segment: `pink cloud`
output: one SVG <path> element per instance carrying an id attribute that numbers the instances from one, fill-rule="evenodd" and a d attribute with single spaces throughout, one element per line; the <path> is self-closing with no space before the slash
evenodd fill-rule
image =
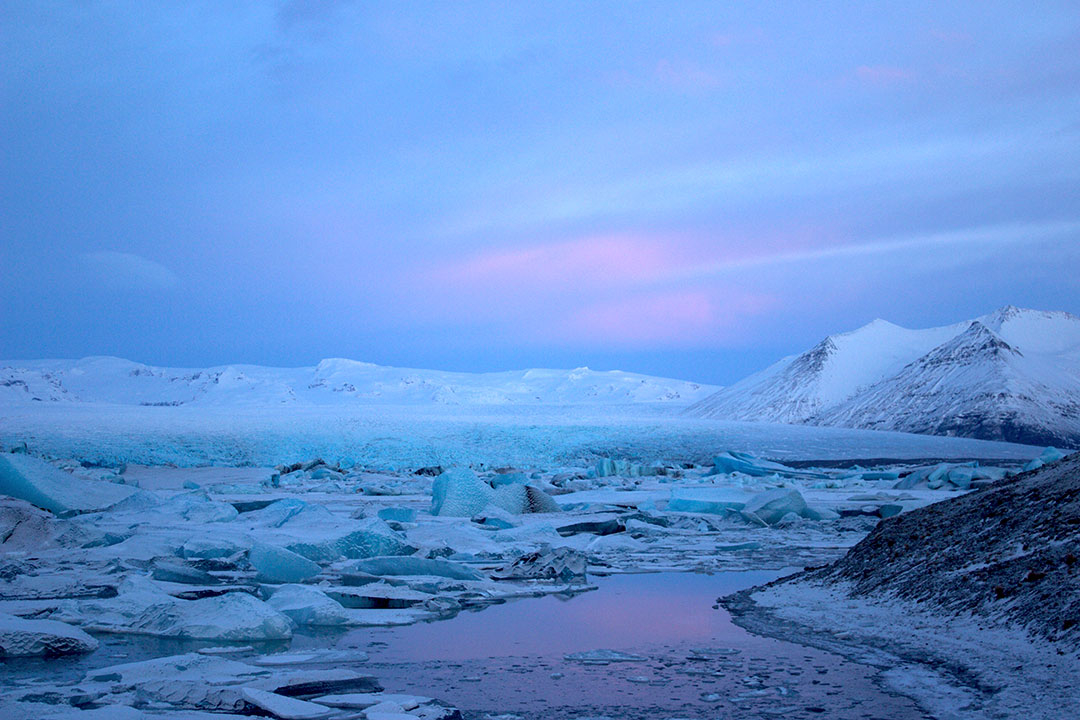
<path id="1" fill-rule="evenodd" d="M 907 69 L 897 67 L 880 65 L 878 66 L 860 66 L 855 71 L 855 77 L 859 80 L 870 84 L 881 85 L 890 85 L 909 81 L 915 79 L 915 73 Z"/>
<path id="2" fill-rule="evenodd" d="M 589 285 L 610 286 L 645 281 L 659 277 L 681 263 L 678 251 L 660 241 L 630 236 L 596 236 L 571 241 L 504 250 L 487 251 L 461 262 L 454 262 L 436 269 L 433 274 L 440 280 L 456 283 L 478 283 L 519 287 L 553 287 L 570 281 Z"/>
<path id="3" fill-rule="evenodd" d="M 559 328 L 562 339 L 580 342 L 597 341 L 625 345 L 639 345 L 659 342 L 684 346 L 705 345 L 708 341 L 733 334 L 746 317 L 759 314 L 775 306 L 777 301 L 769 296 L 738 293 L 719 294 L 705 290 L 687 290 L 643 294 L 615 300 L 594 303 L 571 315 L 565 325 Z"/>

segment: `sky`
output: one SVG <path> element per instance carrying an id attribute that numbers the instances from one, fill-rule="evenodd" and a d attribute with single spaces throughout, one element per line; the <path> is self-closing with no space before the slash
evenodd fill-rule
<path id="1" fill-rule="evenodd" d="M 235 363 L 298 366 L 337 356 L 396 366 L 475 371 L 536 367 L 618 369 L 725 384 L 835 333 L 881 318 L 910 327 L 942 326 L 1008 305 L 1080 312 L 1080 8 L 1075 1 L 915 3 L 501 2 L 63 2 L 7 0 L 0 6 L 0 358 L 115 356 L 158 365 L 197 367 Z"/>

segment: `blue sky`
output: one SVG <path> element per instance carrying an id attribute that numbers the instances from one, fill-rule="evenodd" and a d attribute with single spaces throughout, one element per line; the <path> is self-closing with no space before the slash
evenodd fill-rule
<path id="1" fill-rule="evenodd" d="M 489 370 L 534 366 L 614 368 L 726 383 L 819 339 L 881 317 L 909 326 L 943 325 L 1008 304 L 1080 312 L 1080 12 L 1074 2 L 1014 3 L 541 3 L 187 2 L 14 2 L 0 8 L 0 357 L 75 357 L 106 353 L 155 364 L 198 366 L 236 362 L 301 366 L 333 355 L 413 367 Z"/>

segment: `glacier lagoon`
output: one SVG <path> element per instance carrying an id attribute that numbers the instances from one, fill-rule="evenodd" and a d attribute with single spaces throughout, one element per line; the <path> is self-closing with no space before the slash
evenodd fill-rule
<path id="1" fill-rule="evenodd" d="M 884 518 L 957 495 L 1025 467 L 1042 448 L 950 438 L 683 419 L 654 407 L 567 413 L 566 408 L 440 408 L 295 409 L 279 413 L 87 405 L 25 413 L 5 407 L 2 439 L 10 446 L 66 460 L 14 460 L 26 477 L 8 492 L 57 491 L 56 477 L 67 478 L 74 496 L 106 499 L 80 512 L 47 513 L 18 498 L 6 501 L 0 614 L 62 623 L 93 636 L 100 646 L 76 657 L 4 660 L 5 717 L 77 716 L 123 706 L 142 716 L 247 713 L 286 717 L 485 717 L 515 714 L 524 717 L 770 717 L 920 717 L 918 705 L 871 667 L 808 647 L 747 634 L 732 624 L 716 598 L 796 568 L 835 560 Z M 447 485 L 480 500 L 455 515 L 439 514 Z"/>

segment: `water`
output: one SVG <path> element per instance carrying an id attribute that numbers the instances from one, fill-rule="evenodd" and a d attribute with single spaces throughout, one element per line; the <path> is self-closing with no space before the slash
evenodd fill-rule
<path id="1" fill-rule="evenodd" d="M 678 717 L 765 718 L 769 717 L 904 720 L 925 717 L 911 700 L 885 692 L 874 683 L 874 670 L 814 649 L 751 635 L 734 624 L 725 609 L 713 607 L 718 596 L 774 579 L 783 573 L 761 571 L 702 574 L 673 573 L 616 576 L 598 579 L 599 590 L 567 598 L 552 597 L 517 600 L 445 621 L 396 628 L 351 630 L 331 643 L 334 647 L 363 649 L 372 656 L 366 668 L 378 676 L 388 691 L 431 695 L 457 706 L 469 717 L 513 713 L 529 718 L 570 718 L 604 715 L 615 718 Z M 566 654 L 603 648 L 641 655 L 646 661 L 590 665 L 564 660 Z M 294 638 L 293 647 L 326 646 L 328 637 Z"/>
<path id="2" fill-rule="evenodd" d="M 387 690 L 431 696 L 459 707 L 469 719 L 511 713 L 526 718 L 564 719 L 603 716 L 614 718 L 827 718 L 839 720 L 912 720 L 925 717 L 911 700 L 884 691 L 874 682 L 875 670 L 815 649 L 751 635 L 734 624 L 726 611 L 715 607 L 716 597 L 777 578 L 781 572 L 755 571 L 706 574 L 672 573 L 614 576 L 595 580 L 600 589 L 570 597 L 552 596 L 515 600 L 447 620 L 394 628 L 369 628 L 297 634 L 290 643 L 293 651 L 313 647 L 364 650 L 371 660 L 355 668 L 375 674 Z M 122 635 L 99 635 L 102 645 L 97 652 L 81 657 L 0 662 L 0 688 L 30 690 L 38 683 L 76 682 L 91 668 L 188 652 L 211 644 Z M 566 654 L 607 648 L 642 656 L 644 661 L 590 665 L 564 660 Z M 259 654 L 286 650 L 286 645 L 259 647 Z"/>

